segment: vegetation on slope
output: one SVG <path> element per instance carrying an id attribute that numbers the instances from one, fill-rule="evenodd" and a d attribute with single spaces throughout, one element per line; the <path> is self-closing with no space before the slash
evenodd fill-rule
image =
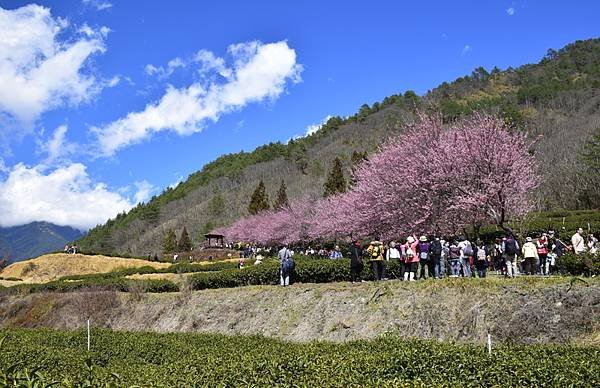
<path id="1" fill-rule="evenodd" d="M 62 381 L 62 386 L 71 386 L 84 383 L 95 386 L 103 386 L 109 382 L 118 386 L 240 386 L 313 386 L 317 381 L 320 386 L 565 386 L 591 387 L 600 385 L 600 366 L 597 362 L 600 352 L 599 347 L 513 345 L 509 346 L 495 346 L 490 356 L 484 345 L 464 345 L 427 341 L 407 340 L 394 336 L 387 336 L 371 341 L 358 341 L 342 344 L 319 342 L 296 344 L 258 337 L 232 337 L 204 334 L 159 334 L 115 332 L 93 329 L 91 351 L 87 353 L 85 331 L 59 331 L 2 329 L 0 333 L 5 338 L 0 359 L 0 377 L 11 380 L 19 369 L 38 370 L 43 374 L 35 377 L 36 381 Z"/>
<path id="2" fill-rule="evenodd" d="M 173 189 L 169 188 L 146 204 L 142 204 L 93 229 L 79 242 L 85 249 L 104 252 L 126 252 L 144 254 L 148 246 L 158 247 L 163 237 L 164 225 L 187 226 L 193 238 L 211 229 L 245 214 L 251 189 L 266 175 L 278 185 L 282 179 L 290 179 L 290 167 L 300 172 L 295 187 L 287 181 L 290 199 L 297 199 L 303 189 L 311 193 L 321 192 L 324 181 L 323 162 L 340 156 L 346 170 L 350 169 L 350 155 L 375 151 L 372 146 L 401 129 L 403 123 L 414 109 L 440 110 L 447 122 L 477 110 L 496 112 L 519 128 L 528 127 L 535 134 L 544 134 L 536 153 L 543 167 L 539 178 L 544 181 L 539 194 L 538 205 L 541 210 L 548 209 L 592 208 L 600 206 L 600 198 L 594 194 L 599 178 L 593 174 L 582 174 L 585 169 L 576 156 L 593 129 L 600 126 L 598 91 L 600 87 L 600 38 L 573 43 L 557 51 L 550 50 L 540 63 L 502 71 L 496 68 L 489 72 L 482 68 L 451 83 L 444 83 L 421 98 L 411 91 L 387 97 L 380 103 L 362 105 L 356 114 L 348 118 L 332 117 L 316 134 L 291 141 L 287 144 L 273 143 L 258 148 L 254 151 L 225 155 L 210 163 Z M 208 205 L 212 197 L 199 189 L 210 186 L 214 197 L 221 198 L 219 211 Z M 272 163 L 279 160 L 286 162 L 277 165 L 280 169 L 272 169 Z M 369 144 L 361 140 L 361 136 L 369 138 Z"/>

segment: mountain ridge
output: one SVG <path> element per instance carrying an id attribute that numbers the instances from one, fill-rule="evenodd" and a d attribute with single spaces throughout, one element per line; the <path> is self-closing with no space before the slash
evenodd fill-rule
<path id="1" fill-rule="evenodd" d="M 0 227 L 0 257 L 5 258 L 10 262 L 15 262 L 39 256 L 43 254 L 63 249 L 65 244 L 76 240 L 82 237 L 84 233 L 76 229 L 69 226 L 60 226 L 49 222 L 41 221 L 36 221 L 23 225 L 8 227 Z"/>

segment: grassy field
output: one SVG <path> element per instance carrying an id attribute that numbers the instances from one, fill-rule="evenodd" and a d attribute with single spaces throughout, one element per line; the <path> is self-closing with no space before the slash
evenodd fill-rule
<path id="1" fill-rule="evenodd" d="M 407 341 L 395 336 L 386 336 L 370 341 L 358 341 L 341 344 L 318 342 L 299 344 L 258 337 L 210 335 L 206 334 L 161 334 L 114 332 L 103 330 L 92 330 L 91 352 L 86 351 L 86 335 L 83 331 L 20 330 L 2 329 L 0 334 L 4 339 L 0 362 L 5 377 L 7 371 L 15 375 L 14 370 L 38 369 L 46 381 L 58 381 L 67 386 L 88 381 L 93 386 L 102 386 L 109 382 L 119 386 L 329 386 L 345 387 L 374 386 L 555 386 L 592 387 L 600 385 L 600 347 L 519 345 L 493 347 L 492 356 L 488 355 L 485 345 L 470 345 L 411 340 Z M 9 367 L 20 362 L 17 368 Z"/>
<path id="2" fill-rule="evenodd" d="M 0 275 L 4 278 L 18 278 L 24 283 L 43 283 L 51 281 L 67 276 L 109 272 L 121 269 L 146 266 L 150 266 L 157 269 L 162 268 L 166 268 L 171 265 L 167 263 L 150 262 L 145 260 L 120 258 L 97 255 L 90 255 L 57 253 L 44 255 L 34 259 L 19 262 L 12 264 L 1 271 Z"/>

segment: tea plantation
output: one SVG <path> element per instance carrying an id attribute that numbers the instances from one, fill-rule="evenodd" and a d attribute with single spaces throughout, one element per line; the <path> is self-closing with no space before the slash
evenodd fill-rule
<path id="1" fill-rule="evenodd" d="M 275 386 L 315 386 L 348 387 L 371 386 L 531 386 L 600 387 L 600 347 L 519 345 L 494 347 L 491 357 L 483 346 L 408 340 L 392 336 L 384 336 L 372 341 L 359 341 L 340 344 L 322 342 L 302 343 L 289 343 L 261 337 L 232 337 L 204 334 L 161 334 L 114 332 L 103 330 L 92 330 L 92 351 L 87 353 L 85 332 L 14 329 L 1 329 L 0 336 L 4 338 L 0 355 L 0 385 L 41 386 L 55 382 L 60 386 Z"/>

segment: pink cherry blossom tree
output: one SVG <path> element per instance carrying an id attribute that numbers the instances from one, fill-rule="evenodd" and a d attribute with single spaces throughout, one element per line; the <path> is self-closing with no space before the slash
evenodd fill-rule
<path id="1" fill-rule="evenodd" d="M 511 218 L 522 216 L 532 209 L 531 192 L 537 185 L 535 161 L 529 151 L 532 145 L 526 134 L 513 130 L 501 119 L 493 115 L 476 114 L 445 129 L 439 116 L 421 116 L 418 121 L 408 127 L 404 134 L 387 142 L 379 151 L 355 170 L 355 185 L 352 191 L 332 198 L 318 205 L 316 212 L 318 216 L 311 231 L 311 237 L 329 234 L 333 231 L 356 235 L 377 235 L 387 239 L 400 237 L 415 233 L 453 234 L 468 226 L 478 226 L 490 222 L 506 229 L 506 222 Z"/>
<path id="2" fill-rule="evenodd" d="M 292 243 L 345 236 L 376 236 L 386 239 L 393 239 L 419 233 L 454 234 L 469 226 L 476 227 L 490 223 L 506 229 L 506 223 L 511 219 L 524 216 L 533 206 L 531 193 L 537 185 L 535 160 L 530 153 L 533 143 L 525 133 L 514 130 L 499 117 L 486 114 L 476 114 L 444 128 L 440 115 L 422 115 L 398 137 L 391 139 L 381 146 L 380 150 L 356 168 L 354 175 L 355 186 L 348 192 L 317 200 L 304 199 L 278 211 L 267 211 L 237 221 L 222 232 L 231 240 L 253 241 L 264 244 Z"/>

